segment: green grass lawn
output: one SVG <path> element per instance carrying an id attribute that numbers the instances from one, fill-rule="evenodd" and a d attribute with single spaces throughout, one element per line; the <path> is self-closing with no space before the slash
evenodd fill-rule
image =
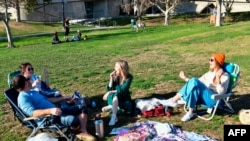
<path id="1" fill-rule="evenodd" d="M 119 122 L 115 127 L 128 125 L 138 121 L 153 120 L 163 122 L 169 122 L 175 125 L 181 126 L 184 130 L 192 131 L 210 136 L 219 140 L 223 140 L 223 124 L 240 124 L 238 118 L 238 110 L 245 108 L 250 108 L 249 99 L 249 92 L 250 72 L 249 68 L 250 50 L 250 22 L 226 23 L 221 27 L 216 27 L 212 26 L 207 23 L 199 23 L 164 26 L 148 26 L 144 32 L 140 31 L 136 32 L 130 28 L 117 28 L 106 30 L 83 31 L 83 35 L 88 35 L 89 39 L 85 41 L 74 42 L 70 42 L 54 45 L 51 44 L 51 35 L 14 39 L 15 48 L 7 48 L 7 41 L 0 41 L 0 81 L 0 89 L 2 92 L 8 88 L 7 81 L 7 74 L 12 71 L 17 70 L 21 62 L 31 62 L 35 70 L 35 74 L 43 74 L 43 69 L 48 68 L 51 86 L 59 89 L 65 95 L 71 95 L 75 89 L 88 96 L 97 102 L 97 107 L 91 111 L 91 115 L 89 119 L 89 130 L 93 134 L 93 114 L 101 112 L 101 108 L 106 103 L 102 101 L 102 97 L 105 92 L 105 87 L 109 79 L 109 73 L 113 70 L 116 60 L 121 59 L 127 60 L 130 66 L 130 70 L 134 77 L 131 88 L 133 98 L 159 97 L 161 96 L 167 98 L 176 93 L 184 83 L 177 75 L 183 69 L 188 77 L 199 77 L 208 70 L 208 60 L 211 54 L 217 52 L 222 52 L 226 54 L 226 61 L 237 63 L 241 68 L 241 75 L 239 85 L 235 89 L 237 94 L 233 97 L 232 104 L 236 111 L 234 115 L 223 112 L 219 112 L 212 121 L 204 121 L 197 118 L 183 124 L 180 119 L 184 114 L 182 107 L 175 109 L 172 117 L 135 118 L 119 117 Z M 31 131 L 22 126 L 19 122 L 14 120 L 11 110 L 3 95 L 0 95 L 0 123 L 2 128 L 0 128 L 0 140 L 9 141 L 15 140 L 18 141 L 24 140 Z M 105 129 L 105 140 L 111 140 L 115 137 L 108 135 L 111 129 L 108 125 L 109 118 L 107 114 L 103 114 Z M 63 33 L 60 33 L 58 38 L 63 39 Z"/>

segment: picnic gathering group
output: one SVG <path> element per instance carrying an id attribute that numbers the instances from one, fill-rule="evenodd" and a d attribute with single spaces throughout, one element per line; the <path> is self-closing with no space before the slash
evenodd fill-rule
<path id="1" fill-rule="evenodd" d="M 66 42 L 73 41 L 78 41 L 82 40 L 82 34 L 80 30 L 78 28 L 77 33 L 75 36 L 74 34 L 71 40 L 70 40 L 68 36 L 69 36 L 70 30 L 70 25 L 69 20 L 71 19 L 67 18 L 66 18 L 64 22 L 64 30 L 65 28 L 64 38 Z M 58 35 L 58 33 L 56 30 L 53 34 L 52 44 L 58 44 L 63 42 L 59 39 Z M 86 35 L 84 35 L 83 40 L 87 40 L 88 36 Z"/>
<path id="2" fill-rule="evenodd" d="M 79 105 L 61 107 L 54 104 L 61 102 L 67 105 L 73 102 L 72 96 L 63 96 L 58 89 L 47 89 L 43 87 L 49 88 L 49 84 L 48 79 L 43 84 L 34 73 L 34 69 L 30 63 L 26 63 L 22 63 L 20 67 L 21 74 L 13 78 L 13 86 L 19 92 L 18 101 L 18 106 L 26 115 L 33 117 L 42 117 L 46 115 L 55 115 L 56 117 L 55 122 L 63 125 L 72 127 L 75 130 L 80 132 L 75 136 L 81 140 L 96 140 L 96 138 L 90 134 L 88 132 L 86 128 L 88 115 L 88 107 Z M 208 60 L 209 64 L 209 71 L 204 74 L 199 78 L 188 78 L 182 70 L 179 74 L 179 77 L 185 81 L 186 81 L 185 85 L 178 91 L 176 95 L 169 99 L 163 100 L 164 104 L 173 107 L 178 107 L 178 100 L 184 100 L 187 104 L 189 111 L 180 119 L 185 122 L 188 121 L 195 117 L 195 113 L 194 109 L 198 102 L 206 105 L 209 107 L 213 107 L 216 102 L 214 99 L 210 99 L 212 94 L 223 94 L 227 91 L 229 83 L 229 74 L 223 71 L 222 67 L 225 61 L 225 54 L 221 53 L 211 54 L 211 58 Z M 107 102 L 107 106 L 101 108 L 103 112 L 111 110 L 112 112 L 110 120 L 108 124 L 112 126 L 118 122 L 117 113 L 119 109 L 131 110 L 130 106 L 132 101 L 130 87 L 134 76 L 129 71 L 129 66 L 127 61 L 123 60 L 118 60 L 115 64 L 114 71 L 110 73 L 108 82 L 106 88 L 106 92 L 103 96 L 103 100 Z M 45 79 L 48 78 L 48 71 L 45 71 Z M 39 119 L 36 120 L 39 124 Z"/>

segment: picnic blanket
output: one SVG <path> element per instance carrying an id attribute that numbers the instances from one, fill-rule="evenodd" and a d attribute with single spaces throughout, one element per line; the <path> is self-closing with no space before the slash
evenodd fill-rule
<path id="1" fill-rule="evenodd" d="M 112 131 L 118 131 L 114 141 L 216 141 L 216 140 L 205 135 L 197 134 L 199 133 L 185 131 L 180 128 L 176 127 L 172 124 L 168 123 L 163 123 L 152 121 L 147 121 L 143 122 L 139 122 L 130 127 L 122 127 L 118 129 L 120 130 L 115 129 L 110 132 L 113 133 Z"/>

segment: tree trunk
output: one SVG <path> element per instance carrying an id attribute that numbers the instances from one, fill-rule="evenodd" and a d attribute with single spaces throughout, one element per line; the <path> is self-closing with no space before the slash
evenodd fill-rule
<path id="1" fill-rule="evenodd" d="M 16 15 L 17 19 L 16 17 L 16 22 L 20 22 L 21 21 L 20 16 L 20 11 L 19 0 L 15 0 L 17 1 L 15 2 L 16 4 L 16 8 L 15 6 L 16 10 Z"/>
<path id="2" fill-rule="evenodd" d="M 3 21 L 6 31 L 8 42 L 8 46 L 9 48 L 13 48 L 14 47 L 14 43 L 13 43 L 11 34 L 10 29 L 8 23 L 8 21 L 7 23 L 4 19 Z"/>
<path id="3" fill-rule="evenodd" d="M 2 20 L 4 24 L 6 31 L 8 42 L 8 46 L 9 48 L 13 48 L 14 46 L 12 39 L 12 38 L 9 25 L 8 12 L 7 0 L 5 0 L 5 19 Z"/>
<path id="4" fill-rule="evenodd" d="M 216 22 L 215 26 L 221 26 L 221 8 L 222 0 L 216 0 L 217 10 L 216 18 Z"/>
<path id="5" fill-rule="evenodd" d="M 165 13 L 164 11 L 165 19 L 164 25 L 167 26 L 169 25 L 169 15 L 167 10 Z"/>

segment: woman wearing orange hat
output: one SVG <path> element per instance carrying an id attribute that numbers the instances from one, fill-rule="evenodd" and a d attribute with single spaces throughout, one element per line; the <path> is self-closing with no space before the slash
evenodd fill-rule
<path id="1" fill-rule="evenodd" d="M 189 109 L 189 110 L 184 116 L 181 120 L 183 121 L 187 121 L 191 119 L 195 116 L 193 110 L 196 106 L 198 102 L 200 104 L 204 104 L 207 106 L 212 108 L 215 104 L 215 100 L 211 99 L 211 95 L 214 94 L 222 94 L 226 93 L 228 88 L 229 82 L 229 74 L 223 71 L 222 67 L 224 63 L 225 59 L 225 55 L 223 54 L 213 54 L 209 60 L 210 70 L 199 78 L 187 78 L 182 70 L 179 75 L 182 79 L 186 81 L 186 83 L 175 96 L 169 99 L 164 101 L 162 104 L 167 106 L 176 107 L 178 106 L 178 100 L 182 99 L 186 102 Z"/>

